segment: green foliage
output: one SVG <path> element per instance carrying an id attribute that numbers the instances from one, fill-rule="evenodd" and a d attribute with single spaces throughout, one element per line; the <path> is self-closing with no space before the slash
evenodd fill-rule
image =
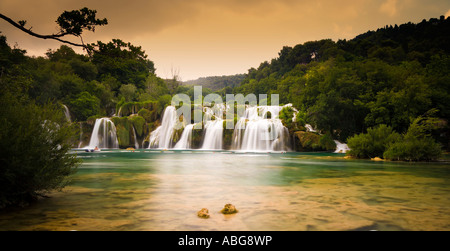
<path id="1" fill-rule="evenodd" d="M 147 123 L 149 123 L 155 120 L 153 118 L 154 111 L 151 111 L 145 108 L 141 108 L 143 109 L 139 110 L 138 115 L 144 118 Z"/>
<path id="2" fill-rule="evenodd" d="M 194 80 L 187 81 L 183 83 L 184 85 L 191 86 L 202 86 L 203 88 L 207 88 L 213 91 L 219 91 L 228 87 L 230 88 L 225 91 L 225 94 L 229 94 L 232 93 L 232 88 L 236 87 L 237 86 L 244 80 L 245 76 L 245 74 L 236 74 L 238 75 L 224 76 L 218 76 L 204 77 Z M 223 96 L 225 95 L 220 95 Z"/>
<path id="3" fill-rule="evenodd" d="M 136 93 L 137 89 L 135 85 L 131 84 L 126 84 L 128 85 L 122 85 L 119 90 L 120 94 L 124 97 L 126 102 L 129 102 L 134 101 L 135 97 L 136 97 Z"/>
<path id="4" fill-rule="evenodd" d="M 327 150 L 322 148 L 319 141 L 320 141 L 321 136 L 318 134 L 311 132 L 297 131 L 299 132 L 295 132 L 295 135 L 297 139 L 296 141 L 298 150 L 307 151 L 318 151 Z"/>
<path id="5" fill-rule="evenodd" d="M 170 105 L 171 104 L 172 96 L 171 96 L 167 94 L 165 95 L 164 95 L 158 98 L 159 108 L 160 111 L 157 112 L 161 113 L 162 113 L 162 112 L 166 106 Z"/>
<path id="6" fill-rule="evenodd" d="M 74 99 L 70 101 L 69 109 L 75 114 L 76 119 L 80 121 L 85 121 L 88 117 L 99 114 L 100 108 L 100 100 L 96 97 L 87 92 L 82 92 Z"/>
<path id="7" fill-rule="evenodd" d="M 285 107 L 280 111 L 279 116 L 280 120 L 281 119 L 284 126 L 285 126 L 291 131 L 293 130 L 295 126 L 293 120 L 294 112 L 295 112 L 292 107 Z"/>
<path id="8" fill-rule="evenodd" d="M 140 116 L 131 116 L 130 115 L 129 120 L 132 124 L 135 130 L 138 137 L 140 137 L 142 136 L 144 131 L 144 127 L 146 122 L 144 118 Z"/>
<path id="9" fill-rule="evenodd" d="M 26 97 L 3 92 L 0 96 L 0 179 L 0 208 L 12 205 L 24 205 L 52 190 L 64 188 L 68 181 L 68 176 L 74 172 L 79 162 L 74 155 L 68 153 L 71 148 L 71 140 L 75 134 L 73 130 L 67 123 L 59 106 L 50 104 L 40 107 Z"/>
<path id="10" fill-rule="evenodd" d="M 155 72 L 154 63 L 146 58 L 147 56 L 140 46 L 135 46 L 130 43 L 126 43 L 119 39 L 113 39 L 110 43 L 104 43 L 98 40 L 97 44 L 93 44 L 90 46 L 99 48 L 94 51 L 92 62 L 97 66 L 100 77 L 107 76 L 111 76 L 118 80 L 122 84 L 133 84 L 138 88 L 145 88 L 145 84 L 147 77 Z"/>
<path id="11" fill-rule="evenodd" d="M 433 131 L 443 127 L 445 123 L 441 120 L 433 116 L 438 112 L 436 109 L 432 109 L 422 116 L 420 116 L 413 121 L 404 136 L 402 141 L 398 141 L 391 145 L 389 147 L 384 154 L 384 158 L 392 160 L 417 161 L 430 161 L 437 160 L 442 154 L 442 146 L 434 140 L 431 133 Z"/>
<path id="12" fill-rule="evenodd" d="M 354 157 L 359 158 L 371 158 L 383 156 L 383 154 L 390 145 L 391 144 L 400 140 L 401 139 L 401 135 L 395 132 L 391 127 L 382 124 L 374 128 L 369 128 L 366 133 L 359 134 L 352 137 L 348 139 L 348 145 L 351 150 L 347 154 Z"/>
<path id="13" fill-rule="evenodd" d="M 336 144 L 331 135 L 329 134 L 325 134 L 321 136 L 319 140 L 319 146 L 323 149 L 324 149 L 328 151 L 332 151 L 336 150 Z"/>
<path id="14" fill-rule="evenodd" d="M 442 146 L 433 139 L 431 132 L 444 126 L 445 122 L 433 116 L 439 111 L 432 109 L 423 116 L 420 116 L 413 121 L 404 135 L 400 135 L 394 132 L 391 127 L 383 125 L 373 128 L 369 128 L 367 134 L 359 134 L 349 139 L 348 145 L 351 150 L 347 154 L 359 158 L 369 158 L 382 156 L 387 159 L 392 160 L 415 161 L 429 161 L 436 160 L 442 155 Z"/>
<path id="15" fill-rule="evenodd" d="M 391 145 L 384 153 L 383 155 L 385 159 L 393 160 L 412 161 L 432 161 L 436 160 L 440 158 L 442 154 L 442 146 L 438 143 L 431 137 L 419 138 L 414 137 L 412 138 L 406 138 L 402 141 L 396 142 Z"/>
<path id="16" fill-rule="evenodd" d="M 432 108 L 439 108 L 436 116 L 448 121 L 450 117 L 449 89 L 450 77 L 450 47 L 441 41 L 449 40 L 450 19 L 432 19 L 416 24 L 409 23 L 394 27 L 390 26 L 360 35 L 351 40 L 342 40 L 335 42 L 328 40 L 314 41 L 291 47 L 283 47 L 277 58 L 261 63 L 257 69 L 251 68 L 243 82 L 232 91 L 236 93 L 249 94 L 279 93 L 280 103 L 290 103 L 306 116 L 302 119 L 322 131 L 331 132 L 333 137 L 343 141 L 352 135 L 364 132 L 369 128 L 382 124 L 388 125 L 398 132 L 403 133 L 407 131 L 411 121 Z"/>
<path id="17" fill-rule="evenodd" d="M 129 147 L 131 142 L 130 139 L 132 136 L 131 131 L 131 127 L 132 125 L 128 117 L 112 117 L 111 120 L 114 124 L 116 128 L 117 132 L 117 136 L 120 149 L 121 148 L 125 148 Z"/>

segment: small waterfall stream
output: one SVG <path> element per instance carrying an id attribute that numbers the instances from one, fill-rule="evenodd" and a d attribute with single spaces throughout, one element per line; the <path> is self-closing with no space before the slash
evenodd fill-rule
<path id="1" fill-rule="evenodd" d="M 63 104 L 64 105 L 62 105 L 64 109 L 64 113 L 66 118 L 68 122 L 72 122 L 71 119 L 70 112 L 67 106 Z"/>
<path id="2" fill-rule="evenodd" d="M 113 122 L 108 118 L 101 118 L 96 120 L 92 133 L 89 144 L 86 148 L 93 149 L 97 147 L 101 149 L 104 148 L 119 148 L 119 145 L 116 132 L 116 128 Z"/>
<path id="3" fill-rule="evenodd" d="M 179 141 L 177 143 L 174 148 L 175 149 L 189 149 L 191 148 L 192 132 L 194 125 L 195 124 L 188 124 L 184 129 Z"/>
<path id="4" fill-rule="evenodd" d="M 150 135 L 149 143 L 150 143 L 148 148 L 156 148 L 167 149 L 171 148 L 171 144 L 173 139 L 174 129 L 177 122 L 177 114 L 175 106 L 168 106 L 165 110 L 162 119 L 162 124 L 157 129 L 153 131 Z"/>
<path id="5" fill-rule="evenodd" d="M 139 144 L 137 140 L 137 137 L 136 132 L 134 126 L 131 126 L 133 133 L 135 148 L 135 149 L 139 149 Z"/>

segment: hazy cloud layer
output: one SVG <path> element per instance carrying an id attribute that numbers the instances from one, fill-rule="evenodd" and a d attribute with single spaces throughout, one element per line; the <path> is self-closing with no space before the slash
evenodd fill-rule
<path id="1" fill-rule="evenodd" d="M 86 7 L 98 10 L 98 17 L 106 17 L 110 23 L 105 27 L 99 28 L 95 34 L 86 34 L 84 39 L 91 43 L 97 40 L 107 41 L 113 38 L 119 38 L 142 46 L 156 65 L 158 74 L 165 77 L 172 67 L 179 68 L 183 80 L 201 76 L 242 73 L 251 67 L 257 67 L 260 62 L 276 57 L 279 50 L 285 45 L 292 46 L 309 40 L 351 38 L 360 33 L 386 25 L 411 21 L 416 22 L 441 15 L 450 8 L 450 2 L 442 0 L 421 1 L 417 0 L 345 0 L 341 1 L 327 0 L 306 1 L 301 0 L 143 0 L 114 1 L 100 0 L 91 1 L 81 0 L 67 0 L 61 1 L 1 0 L 0 5 L 0 12 L 16 20 L 28 20 L 27 26 L 33 26 L 33 31 L 44 34 L 57 32 L 55 20 L 65 10 L 71 10 Z M 56 42 L 40 40 L 29 36 L 0 20 L 0 29 L 8 38 L 10 44 L 18 43 L 21 48 L 27 49 L 30 54 L 41 55 L 49 48 L 55 48 L 60 45 Z"/>

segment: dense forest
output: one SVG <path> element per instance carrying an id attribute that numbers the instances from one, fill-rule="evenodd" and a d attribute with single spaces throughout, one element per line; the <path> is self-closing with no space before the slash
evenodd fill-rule
<path id="1" fill-rule="evenodd" d="M 246 78 L 240 85 L 234 89 L 234 93 L 274 93 L 279 94 L 281 103 L 291 103 L 301 111 L 304 120 L 323 132 L 332 133 L 335 138 L 345 141 L 354 134 L 365 132 L 370 128 L 382 124 L 390 126 L 398 133 L 405 133 L 413 120 L 434 108 L 437 109 L 435 116 L 448 122 L 450 117 L 450 43 L 450 19 L 442 17 L 438 19 L 433 18 L 428 21 L 424 20 L 417 24 L 410 23 L 386 27 L 360 35 L 351 40 L 340 40 L 335 42 L 330 39 L 303 43 L 292 47 L 283 47 L 277 58 L 261 63 L 257 69 L 250 69 Z M 448 148 L 450 140 L 448 126 L 443 126 L 433 134 Z"/>
<path id="2" fill-rule="evenodd" d="M 189 86 L 202 86 L 203 88 L 207 88 L 217 93 L 232 93 L 232 90 L 242 82 L 246 76 L 245 74 L 235 74 L 237 75 L 225 76 L 218 76 L 204 77 L 194 80 L 184 81 L 183 84 Z"/>

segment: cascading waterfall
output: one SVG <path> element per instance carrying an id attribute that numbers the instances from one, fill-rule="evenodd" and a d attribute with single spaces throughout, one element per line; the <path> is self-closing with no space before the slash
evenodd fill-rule
<path id="1" fill-rule="evenodd" d="M 171 144 L 173 139 L 174 129 L 177 123 L 177 114 L 175 106 L 168 106 L 165 110 L 163 115 L 162 122 L 161 126 L 160 126 L 150 134 L 149 144 L 149 148 L 156 148 L 167 149 L 171 148 Z"/>
<path id="2" fill-rule="evenodd" d="M 194 125 L 195 124 L 188 124 L 184 129 L 179 141 L 177 143 L 174 148 L 175 149 L 189 149 L 191 148 L 192 132 Z"/>
<path id="3" fill-rule="evenodd" d="M 223 127 L 223 120 L 222 120 L 216 119 L 218 120 L 208 121 L 205 125 L 205 134 L 203 144 L 201 149 L 206 150 L 220 150 L 222 149 Z"/>
<path id="4" fill-rule="evenodd" d="M 219 105 L 216 105 L 212 108 L 204 107 L 205 116 L 204 117 L 204 122 L 205 132 L 203 144 L 201 150 L 222 150 L 223 146 L 222 147 L 223 131 L 223 121 L 224 121 L 222 117 L 227 107 L 223 104 Z"/>
<path id="5" fill-rule="evenodd" d="M 93 149 L 96 147 L 101 148 L 119 148 L 118 140 L 116 133 L 116 128 L 113 122 L 108 118 L 101 118 L 96 120 L 92 134 L 90 139 L 89 146 L 86 148 Z"/>
<path id="6" fill-rule="evenodd" d="M 289 104 L 284 106 L 260 106 L 246 107 L 245 116 L 238 120 L 233 133 L 232 144 L 232 149 L 246 151 L 289 151 L 289 134 L 288 130 L 282 123 L 278 116 L 282 108 L 292 105 Z M 186 125 L 177 143 L 172 148 L 175 127 L 178 122 L 176 108 L 173 106 L 168 106 L 165 110 L 162 119 L 162 124 L 150 134 L 149 141 L 149 148 L 168 149 L 192 149 L 192 136 L 194 128 L 193 124 Z M 224 121 L 223 116 L 229 107 L 224 104 L 218 104 L 211 107 L 203 107 L 203 124 L 204 128 L 203 141 L 200 150 L 223 150 Z"/>
<path id="7" fill-rule="evenodd" d="M 250 151 L 285 151 L 289 150 L 287 146 L 289 135 L 288 129 L 284 126 L 278 116 L 279 113 L 284 106 L 254 106 L 246 108 L 245 115 L 236 124 L 235 130 L 233 134 L 233 142 L 232 146 L 235 150 Z M 271 118 L 268 118 L 269 112 Z"/>

